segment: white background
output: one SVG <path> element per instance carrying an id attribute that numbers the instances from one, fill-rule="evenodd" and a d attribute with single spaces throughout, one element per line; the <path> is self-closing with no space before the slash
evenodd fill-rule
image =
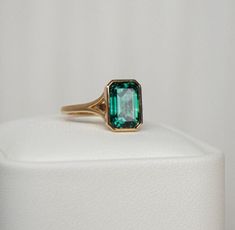
<path id="1" fill-rule="evenodd" d="M 97 98 L 102 92 L 104 86 L 111 78 L 135 78 L 143 84 L 145 120 L 167 123 L 183 130 L 223 150 L 226 156 L 226 185 L 227 201 L 226 208 L 227 230 L 235 230 L 235 222 L 233 213 L 235 209 L 235 125 L 234 121 L 235 113 L 235 45 L 234 10 L 235 4 L 233 0 L 145 0 L 46 0 L 0 0 L 0 122 L 25 117 L 46 114 L 57 113 L 61 105 L 88 101 Z"/>

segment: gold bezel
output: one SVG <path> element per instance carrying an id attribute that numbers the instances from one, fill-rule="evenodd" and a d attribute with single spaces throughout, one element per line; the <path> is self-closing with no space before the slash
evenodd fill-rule
<path id="1" fill-rule="evenodd" d="M 134 132 L 139 130 L 143 124 L 143 112 L 142 95 L 142 88 L 138 81 L 137 81 L 134 79 L 113 79 L 115 80 L 111 80 L 106 86 L 104 91 L 104 95 L 106 103 L 105 119 L 107 127 L 111 129 L 112 131 L 117 132 Z M 110 123 L 109 108 L 109 97 L 110 99 L 109 90 L 110 86 L 114 83 L 116 83 L 117 82 L 134 82 L 138 85 L 139 91 L 139 102 L 141 115 L 140 116 L 140 121 L 138 125 L 134 128 L 113 128 Z"/>

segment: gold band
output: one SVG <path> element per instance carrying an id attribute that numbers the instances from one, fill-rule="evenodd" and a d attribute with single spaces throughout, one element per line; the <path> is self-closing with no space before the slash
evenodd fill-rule
<path id="1" fill-rule="evenodd" d="M 79 115 L 83 116 L 92 115 L 96 115 L 100 116 L 105 117 L 106 110 L 107 104 L 106 106 L 106 101 L 103 93 L 100 97 L 95 100 L 91 102 L 82 104 L 72 105 L 65 106 L 61 108 L 61 112 L 65 114 L 71 115 L 75 115 L 79 116 Z"/>

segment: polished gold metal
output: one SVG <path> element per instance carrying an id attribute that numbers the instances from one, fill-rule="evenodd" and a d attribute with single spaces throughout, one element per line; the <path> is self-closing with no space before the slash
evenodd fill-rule
<path id="1" fill-rule="evenodd" d="M 105 117 L 106 109 L 106 104 L 104 96 L 104 92 L 99 98 L 91 102 L 82 104 L 73 105 L 65 106 L 61 108 L 62 113 L 70 115 L 82 115 L 86 116 L 93 115 L 98 115 L 104 117 Z"/>
<path id="2" fill-rule="evenodd" d="M 88 103 L 72 105 L 64 106 L 61 108 L 61 112 L 68 115 L 81 116 L 98 116 L 102 117 L 105 121 L 106 124 L 112 131 L 117 132 L 134 132 L 138 130 L 139 130 L 143 123 L 143 116 L 141 113 L 141 120 L 137 127 L 133 128 L 113 128 L 110 124 L 109 115 L 108 113 L 109 109 L 109 105 L 108 101 L 109 97 L 109 87 L 115 82 L 121 82 L 125 81 L 126 82 L 133 81 L 139 84 L 136 80 L 132 79 L 124 79 L 126 80 L 120 79 L 116 79 L 118 80 L 112 80 L 105 86 L 104 91 L 100 97 L 95 100 Z M 140 105 L 142 111 L 142 93 L 140 93 Z"/>

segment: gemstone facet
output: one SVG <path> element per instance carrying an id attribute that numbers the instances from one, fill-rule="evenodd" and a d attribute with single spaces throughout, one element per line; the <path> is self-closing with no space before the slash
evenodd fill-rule
<path id="1" fill-rule="evenodd" d="M 141 86 L 137 81 L 133 80 L 113 80 L 108 87 L 108 124 L 112 129 L 119 130 L 137 129 L 142 123 L 142 107 Z"/>

